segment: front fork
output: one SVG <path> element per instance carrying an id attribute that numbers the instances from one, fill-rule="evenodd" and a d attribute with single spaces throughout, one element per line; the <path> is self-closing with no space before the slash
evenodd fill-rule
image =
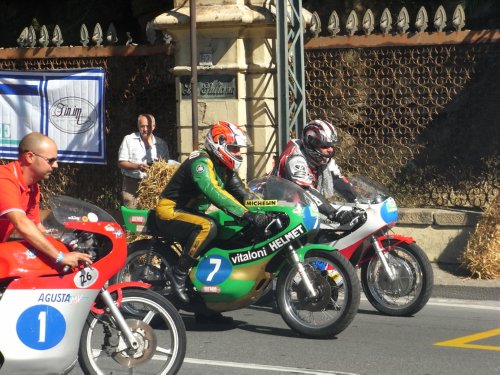
<path id="1" fill-rule="evenodd" d="M 288 247 L 290 257 L 294 266 L 297 267 L 299 274 L 302 278 L 307 290 L 309 293 L 309 297 L 314 298 L 318 297 L 318 293 L 314 287 L 305 269 L 305 268 L 293 246 L 290 244 Z"/>
<path id="2" fill-rule="evenodd" d="M 376 237 L 372 235 L 370 238 L 371 243 L 377 255 L 381 261 L 385 271 L 389 277 L 392 282 L 396 279 L 396 275 L 393 271 L 392 267 L 390 267 L 387 261 L 387 258 L 383 248 L 380 244 Z"/>
<path id="3" fill-rule="evenodd" d="M 108 311 L 116 322 L 118 327 L 123 334 L 126 341 L 131 348 L 136 349 L 140 346 L 139 345 L 125 319 L 119 310 L 112 297 L 109 291 L 103 288 L 100 293 L 102 300 L 106 306 L 107 313 Z"/>

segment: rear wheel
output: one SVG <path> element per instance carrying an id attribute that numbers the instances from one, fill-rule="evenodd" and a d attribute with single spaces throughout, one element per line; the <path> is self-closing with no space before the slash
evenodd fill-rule
<path id="1" fill-rule="evenodd" d="M 161 375 L 176 374 L 182 365 L 186 351 L 186 333 L 183 321 L 179 313 L 169 301 L 155 293 L 148 290 L 124 290 L 120 310 L 139 345 L 137 349 L 128 348 L 123 335 L 113 318 L 108 314 L 96 315 L 91 312 L 83 329 L 80 341 L 79 362 L 85 374 L 135 374 L 144 373 Z M 133 315 L 129 314 L 130 310 L 136 311 Z"/>
<path id="2" fill-rule="evenodd" d="M 281 271 L 278 279 L 276 292 L 278 309 L 288 326 L 305 336 L 313 338 L 330 338 L 343 331 L 350 324 L 357 312 L 360 300 L 360 285 L 355 269 L 340 253 L 317 250 L 308 252 L 304 261 L 304 265 L 318 295 L 314 298 L 310 298 L 305 284 L 296 267 L 290 265 Z"/>
<path id="3" fill-rule="evenodd" d="M 382 313 L 393 316 L 410 316 L 421 310 L 426 304 L 431 296 L 433 285 L 433 271 L 428 258 L 424 251 L 415 243 L 410 244 L 403 242 L 398 243 L 394 240 L 387 240 L 382 243 L 385 248 L 391 248 L 386 254 L 388 263 L 396 276 L 393 281 L 387 274 L 379 257 L 375 256 L 363 265 L 361 271 L 361 281 L 364 293 L 371 304 Z"/>
<path id="4" fill-rule="evenodd" d="M 126 263 L 122 269 L 110 280 L 110 284 L 116 284 L 121 282 L 140 281 L 151 284 L 151 289 L 165 296 L 170 293 L 170 283 L 166 275 L 165 269 L 176 262 L 174 258 L 175 254 L 167 254 L 163 255 L 164 252 L 170 251 L 170 249 L 161 252 L 158 244 L 154 244 L 151 240 L 141 240 L 132 243 L 129 245 Z"/>

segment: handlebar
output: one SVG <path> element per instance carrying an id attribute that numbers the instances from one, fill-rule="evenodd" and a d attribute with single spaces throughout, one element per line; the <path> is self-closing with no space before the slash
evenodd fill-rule
<path id="1" fill-rule="evenodd" d="M 68 265 L 65 265 L 62 270 L 63 273 L 65 274 L 70 273 L 71 270 L 72 272 L 72 267 Z M 91 267 L 91 264 L 87 262 L 84 262 L 85 267 Z"/>
<path id="2" fill-rule="evenodd" d="M 86 253 L 92 256 L 93 250 L 93 236 L 91 233 L 87 233 L 78 231 L 74 231 L 70 237 L 69 237 L 62 241 L 70 252 L 74 251 L 78 251 Z M 64 274 L 70 273 L 72 270 L 72 266 L 66 265 L 61 269 Z M 84 261 L 85 267 L 90 266 L 90 263 Z"/>

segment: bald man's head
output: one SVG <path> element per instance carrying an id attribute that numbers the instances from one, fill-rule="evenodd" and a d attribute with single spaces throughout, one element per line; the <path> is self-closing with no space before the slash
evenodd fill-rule
<path id="1" fill-rule="evenodd" d="M 57 151 L 57 146 L 53 140 L 49 137 L 38 132 L 32 132 L 22 138 L 18 148 L 19 155 L 27 151 L 31 151 L 37 153 L 41 153 L 46 150 L 55 148 Z"/>
<path id="2" fill-rule="evenodd" d="M 56 143 L 50 138 L 38 132 L 34 132 L 23 137 L 19 145 L 18 150 L 19 151 L 18 160 L 22 169 L 24 178 L 27 184 L 30 185 L 44 179 L 48 179 L 54 169 L 58 167 L 57 160 L 58 152 Z"/>

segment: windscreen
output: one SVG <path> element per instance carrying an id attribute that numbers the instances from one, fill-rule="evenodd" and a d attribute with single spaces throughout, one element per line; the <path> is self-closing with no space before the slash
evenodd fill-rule
<path id="1" fill-rule="evenodd" d="M 371 202 L 377 197 L 386 197 L 390 196 L 390 195 L 386 188 L 380 184 L 376 182 L 365 176 L 352 176 L 348 178 L 350 183 L 353 185 L 353 189 L 357 199 L 360 201 L 367 201 Z"/>
<path id="2" fill-rule="evenodd" d="M 305 192 L 302 188 L 294 183 L 276 176 L 265 176 L 267 177 L 258 178 L 250 181 L 249 186 L 250 189 L 264 200 L 276 200 L 278 205 L 283 206 L 295 206 L 299 205 L 306 206 L 316 205 Z"/>
<path id="3" fill-rule="evenodd" d="M 74 198 L 66 196 L 58 195 L 49 198 L 49 204 L 51 211 L 49 215 L 42 222 L 48 233 L 56 237 L 57 235 L 65 232 L 64 223 L 73 221 L 82 222 L 117 222 L 108 212 L 90 203 Z"/>

